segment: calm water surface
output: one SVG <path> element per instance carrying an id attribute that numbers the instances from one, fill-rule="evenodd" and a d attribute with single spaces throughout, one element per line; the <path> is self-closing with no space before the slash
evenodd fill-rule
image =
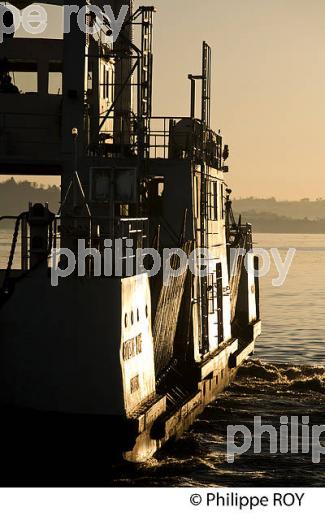
<path id="1" fill-rule="evenodd" d="M 259 234 L 255 237 L 255 247 L 278 248 L 283 259 L 288 248 L 296 248 L 297 250 L 286 280 L 282 287 L 273 287 L 272 280 L 277 277 L 277 271 L 272 261 L 272 268 L 269 275 L 261 279 L 261 310 L 263 322 L 263 333 L 257 344 L 256 355 L 264 360 L 287 363 L 318 364 L 325 364 L 325 319 L 324 315 L 325 293 L 325 235 L 287 235 Z"/>

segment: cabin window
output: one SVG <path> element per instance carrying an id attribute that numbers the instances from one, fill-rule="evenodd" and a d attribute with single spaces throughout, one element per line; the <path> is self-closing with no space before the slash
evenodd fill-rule
<path id="1" fill-rule="evenodd" d="M 58 95 L 62 94 L 62 73 L 60 72 L 51 72 L 50 70 L 49 74 L 48 91 L 49 94 Z"/>
<path id="2" fill-rule="evenodd" d="M 62 73 L 63 65 L 61 61 L 50 60 L 48 66 L 49 73 L 48 80 L 48 93 L 51 94 L 58 95 L 62 94 L 62 83 L 63 85 L 62 77 Z"/>
<path id="3" fill-rule="evenodd" d="M 213 314 L 216 310 L 215 305 L 216 292 L 215 291 L 216 285 L 215 274 L 213 273 L 208 275 L 208 298 L 209 310 L 209 314 Z"/>
<path id="4" fill-rule="evenodd" d="M 105 66 L 104 75 L 104 96 L 107 100 L 109 97 L 109 71 Z"/>
<path id="5" fill-rule="evenodd" d="M 221 215 L 221 219 L 224 219 L 225 215 L 224 198 L 224 184 L 221 185 L 220 196 L 220 201 Z"/>
<path id="6" fill-rule="evenodd" d="M 91 191 L 90 196 L 91 200 L 101 202 L 106 202 L 110 201 L 111 193 L 111 177 L 112 173 L 111 169 L 105 168 L 91 168 L 90 177 L 90 181 Z"/>
<path id="7" fill-rule="evenodd" d="M 108 69 L 108 101 L 109 103 L 113 103 L 114 97 L 114 84 L 115 80 L 114 73 L 114 69 L 110 66 Z"/>
<path id="8" fill-rule="evenodd" d="M 219 207 L 218 194 L 218 182 L 216 181 L 212 181 L 209 183 L 208 200 L 208 216 L 209 220 L 215 221 L 218 220 L 218 211 Z"/>
<path id="9" fill-rule="evenodd" d="M 90 71 L 88 71 L 87 80 L 87 90 L 90 94 L 92 92 L 93 86 L 93 73 L 90 69 Z"/>
<path id="10" fill-rule="evenodd" d="M 213 220 L 213 210 L 212 191 L 212 182 L 209 182 L 208 185 L 209 187 L 207 195 L 207 202 L 208 218 L 209 220 Z"/>
<path id="11" fill-rule="evenodd" d="M 90 169 L 90 196 L 91 200 L 101 202 L 108 202 L 113 201 L 117 204 L 121 205 L 125 205 L 136 202 L 136 169 L 132 168 L 117 168 L 113 170 L 109 168 L 94 167 Z"/>
<path id="12" fill-rule="evenodd" d="M 148 184 L 147 190 L 147 194 L 148 212 L 150 216 L 155 216 L 157 217 L 163 215 L 163 198 L 165 187 L 164 183 L 164 179 L 160 178 L 152 178 Z"/>
<path id="13" fill-rule="evenodd" d="M 102 85 L 101 93 L 102 97 L 108 101 L 110 103 L 112 102 L 113 98 L 113 86 L 114 80 L 113 75 L 113 71 L 109 65 L 104 64 L 102 68 Z"/>
<path id="14" fill-rule="evenodd" d="M 218 220 L 218 184 L 219 183 L 215 182 L 213 184 L 213 204 L 214 220 Z"/>
<path id="15" fill-rule="evenodd" d="M 20 71 L 11 73 L 12 77 L 12 83 L 17 86 L 18 89 L 23 93 L 38 93 L 38 74 L 36 70 L 34 71 Z"/>
<path id="16" fill-rule="evenodd" d="M 224 338 L 223 317 L 223 277 L 222 264 L 217 262 L 216 267 L 216 289 L 217 307 L 217 311 L 218 333 L 218 338 L 219 344 L 223 342 Z"/>
<path id="17" fill-rule="evenodd" d="M 200 212 L 199 204 L 199 200 L 198 193 L 199 195 L 198 179 L 199 178 L 195 177 L 194 182 L 195 182 L 194 191 L 194 201 L 196 212 L 196 216 L 199 216 Z"/>
<path id="18" fill-rule="evenodd" d="M 136 170 L 133 168 L 116 168 L 114 171 L 114 190 L 115 188 L 114 198 L 115 202 L 122 203 L 120 204 L 135 203 L 136 201 Z"/>

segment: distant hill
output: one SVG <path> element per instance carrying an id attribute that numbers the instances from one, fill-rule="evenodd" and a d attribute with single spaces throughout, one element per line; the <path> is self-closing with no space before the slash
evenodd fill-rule
<path id="1" fill-rule="evenodd" d="M 253 226 L 254 232 L 267 233 L 280 233 L 325 234 L 325 219 L 321 219 L 313 220 L 305 218 L 303 219 L 295 219 L 270 213 L 249 211 L 249 212 L 242 212 L 242 222 L 250 222 Z M 238 219 L 238 214 L 235 213 Z"/>
<path id="2" fill-rule="evenodd" d="M 11 215 L 15 216 L 28 209 L 28 202 L 41 202 L 43 203 L 48 202 L 50 209 L 54 212 L 58 211 L 60 200 L 60 188 L 56 186 L 40 186 L 36 184 L 25 181 L 17 183 L 13 178 L 4 182 L 0 183 L 0 215 Z"/>
<path id="3" fill-rule="evenodd" d="M 247 221 L 253 224 L 255 232 L 286 233 L 325 233 L 325 198 L 314 201 L 307 199 L 299 201 L 278 201 L 274 198 L 264 199 L 247 198 L 245 199 L 234 199 L 233 204 L 234 213 L 238 217 L 241 213 L 243 222 Z M 26 181 L 17 183 L 13 178 L 0 184 L 0 215 L 17 215 L 28 208 L 28 202 L 48 202 L 50 209 L 54 212 L 58 212 L 60 200 L 60 188 L 56 186 L 42 186 Z"/>
<path id="4" fill-rule="evenodd" d="M 238 213 L 248 213 L 252 212 L 273 214 L 294 219 L 305 219 L 305 218 L 313 220 L 318 219 L 325 219 L 325 199 L 320 198 L 314 201 L 307 199 L 303 199 L 299 201 L 279 201 L 274 198 L 265 199 L 253 198 L 245 198 L 241 199 L 235 199 L 233 203 L 234 210 Z"/>
<path id="5" fill-rule="evenodd" d="M 325 233 L 325 199 L 319 199 L 314 201 L 307 199 L 303 199 L 299 201 L 279 201 L 274 198 L 266 199 L 253 198 L 235 199 L 233 202 L 233 209 L 236 216 L 242 215 L 242 221 L 252 223 L 256 232 L 283 233 Z"/>

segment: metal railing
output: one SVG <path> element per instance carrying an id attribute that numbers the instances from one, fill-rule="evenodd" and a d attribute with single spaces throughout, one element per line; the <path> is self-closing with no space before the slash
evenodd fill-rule
<path id="1" fill-rule="evenodd" d="M 112 257 L 117 260 L 118 256 L 122 263 L 133 258 L 135 261 L 137 251 L 147 247 L 149 240 L 149 223 L 147 218 L 132 218 L 124 217 L 112 219 L 104 217 L 64 217 L 56 216 L 48 226 L 48 243 L 45 250 L 40 253 L 40 263 L 47 262 L 48 267 L 52 267 L 54 260 L 53 250 L 60 250 L 61 246 L 68 247 L 78 256 L 78 240 L 83 240 L 86 248 L 90 247 L 102 253 L 107 246 L 107 239 L 111 240 Z M 0 270 L 7 270 L 11 253 L 13 258 L 10 270 L 15 271 L 27 271 L 31 269 L 31 257 L 33 253 L 30 228 L 27 213 L 22 216 L 10 216 L 0 217 Z M 88 268 L 87 275 L 92 276 L 92 267 Z M 15 233 L 16 224 L 20 218 L 20 224 Z"/>
<path id="2" fill-rule="evenodd" d="M 208 165 L 222 170 L 222 137 L 208 128 L 204 130 L 201 120 L 188 118 L 163 116 L 150 118 L 150 129 L 146 139 L 141 136 L 141 128 L 139 128 L 139 122 L 135 117 L 130 119 L 129 128 L 122 133 L 114 131 L 114 116 L 105 119 L 110 130 L 102 133 L 100 142 L 88 147 L 89 156 L 98 156 L 110 158 L 118 158 L 122 155 L 128 157 L 137 157 L 139 142 L 145 142 L 145 157 L 153 159 L 190 159 L 198 162 L 206 161 Z"/>
<path id="3" fill-rule="evenodd" d="M 218 134 L 209 129 L 204 130 L 203 126 L 200 120 L 187 118 L 164 117 L 151 117 L 151 128 L 149 138 L 150 158 L 177 159 L 190 159 L 198 162 L 205 161 L 211 166 L 221 169 L 222 163 L 222 137 Z"/>

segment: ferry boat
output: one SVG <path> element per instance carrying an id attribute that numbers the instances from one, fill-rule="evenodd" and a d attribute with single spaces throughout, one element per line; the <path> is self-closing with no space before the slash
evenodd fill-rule
<path id="1" fill-rule="evenodd" d="M 60 176 L 62 198 L 59 212 L 53 212 L 44 201 L 27 205 L 22 215 L 2 215 L 1 222 L 10 221 L 14 230 L 7 265 L 1 272 L 0 319 L 0 397 L 2 420 L 2 445 L 10 458 L 14 453 L 33 465 L 36 459 L 47 467 L 49 457 L 68 460 L 72 452 L 78 461 L 96 452 L 103 465 L 119 456 L 130 462 L 144 462 L 168 441 L 179 438 L 211 402 L 234 380 L 238 369 L 252 353 L 261 328 L 259 305 L 258 258 L 254 255 L 251 226 L 235 220 L 231 206 L 227 160 L 229 151 L 220 134 L 210 129 L 211 97 L 211 48 L 204 41 L 200 74 L 189 75 L 190 94 L 189 113 L 182 116 L 152 116 L 153 55 L 152 50 L 154 8 L 145 6 L 134 9 L 130 0 L 109 1 L 117 17 L 123 3 L 129 6 L 119 37 L 112 42 L 112 28 L 107 16 L 97 32 L 92 30 L 98 23 L 90 2 L 75 2 L 86 11 L 86 32 L 80 31 L 76 16 L 70 15 L 70 32 L 57 39 L 15 37 L 9 34 L 0 45 L 0 172 L 5 174 Z M 166 259 L 174 274 L 182 264 L 178 251 L 198 260 L 198 268 L 193 270 L 188 263 L 178 276 L 164 277 L 162 270 L 149 277 L 153 261 L 146 252 L 150 248 Z M 16 72 L 25 72 L 35 76 L 35 92 L 23 91 L 14 82 Z M 103 253 L 111 248 L 114 267 L 109 277 L 102 273 Z M 67 276 L 69 250 L 76 259 L 75 271 Z M 62 88 L 52 91 L 53 78 L 62 80 Z M 209 252 L 203 275 L 202 253 Z M 79 241 L 88 249 L 80 259 Z M 53 271 L 61 275 L 53 285 Z M 138 272 L 139 250 L 143 269 Z M 200 92 L 200 115 L 196 112 Z"/>

